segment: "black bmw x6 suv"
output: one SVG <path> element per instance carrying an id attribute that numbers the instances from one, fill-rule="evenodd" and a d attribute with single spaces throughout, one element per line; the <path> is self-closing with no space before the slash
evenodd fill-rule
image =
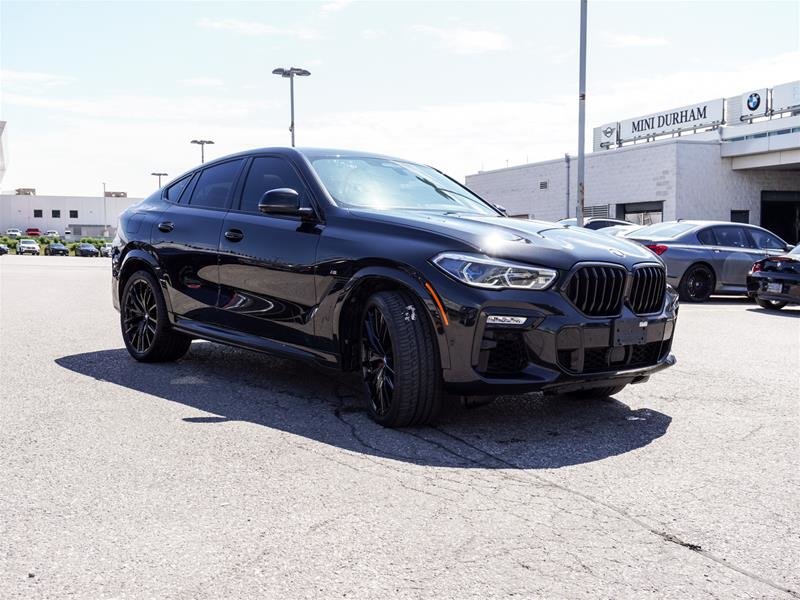
<path id="1" fill-rule="evenodd" d="M 536 391 L 589 397 L 610 395 L 675 363 L 670 351 L 677 313 L 677 296 L 666 283 L 662 261 L 641 245 L 587 230 L 507 217 L 504 212 L 432 167 L 379 155 L 333 150 L 273 148 L 244 152 L 198 166 L 124 213 L 112 253 L 113 303 L 120 312 L 124 343 L 135 360 L 150 362 L 176 360 L 188 351 L 192 337 L 303 359 L 342 370 L 361 370 L 369 414 L 382 425 L 400 426 L 430 422 L 437 414 L 446 395 L 485 396 Z"/>

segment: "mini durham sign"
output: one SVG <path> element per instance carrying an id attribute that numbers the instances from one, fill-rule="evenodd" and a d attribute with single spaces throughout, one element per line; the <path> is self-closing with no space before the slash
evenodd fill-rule
<path id="1" fill-rule="evenodd" d="M 671 133 L 703 127 L 707 127 L 723 123 L 723 98 L 705 102 L 622 121 L 619 128 L 620 141 L 627 141 L 660 134 Z"/>

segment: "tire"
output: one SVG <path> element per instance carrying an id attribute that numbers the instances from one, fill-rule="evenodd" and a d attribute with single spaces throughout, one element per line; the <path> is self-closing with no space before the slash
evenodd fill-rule
<path id="1" fill-rule="evenodd" d="M 442 407 L 443 389 L 441 369 L 433 328 L 425 314 L 425 310 L 411 293 L 400 291 L 387 291 L 374 294 L 368 300 L 361 314 L 359 352 L 368 411 L 371 418 L 385 427 L 399 427 L 428 424 L 435 420 Z"/>
<path id="2" fill-rule="evenodd" d="M 786 306 L 788 302 L 778 301 L 774 301 L 763 299 L 759 297 L 755 298 L 757 304 L 762 308 L 769 310 L 779 310 Z"/>
<path id="3" fill-rule="evenodd" d="M 623 385 L 598 387 L 580 390 L 566 394 L 565 395 L 571 398 L 580 400 L 603 399 L 615 395 L 624 389 L 628 385 L 623 383 Z"/>
<path id="4" fill-rule="evenodd" d="M 141 362 L 168 362 L 177 360 L 186 354 L 191 343 L 191 338 L 172 329 L 169 322 L 165 300 L 155 277 L 147 271 L 137 271 L 126 282 L 120 302 L 120 321 L 122 336 L 128 351 L 133 358 Z"/>
<path id="5" fill-rule="evenodd" d="M 679 284 L 679 293 L 681 301 L 698 303 L 707 301 L 715 289 L 716 279 L 713 270 L 705 264 L 698 264 L 692 266 L 686 271 Z"/>

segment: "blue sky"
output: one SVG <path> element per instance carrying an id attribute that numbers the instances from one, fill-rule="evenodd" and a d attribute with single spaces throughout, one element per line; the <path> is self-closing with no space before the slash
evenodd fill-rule
<path id="1" fill-rule="evenodd" d="M 1 188 L 32 187 L 46 194 L 98 194 L 104 180 L 111 188 L 142 196 L 154 188 L 153 170 L 177 175 L 200 161 L 198 147 L 187 142 L 199 137 L 216 140 L 207 155 L 213 157 L 253 147 L 288 144 L 288 83 L 270 73 L 274 67 L 296 65 L 309 69 L 313 75 L 297 82 L 297 144 L 373 150 L 431 163 L 462 179 L 467 173 L 576 153 L 578 2 L 15 2 L 0 2 L 1 119 L 7 120 L 7 172 Z M 610 121 L 800 79 L 800 2 L 607 2 L 589 0 L 587 129 Z"/>

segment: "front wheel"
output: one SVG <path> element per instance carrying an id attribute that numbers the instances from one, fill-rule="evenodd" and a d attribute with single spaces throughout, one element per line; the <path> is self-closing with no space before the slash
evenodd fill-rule
<path id="1" fill-rule="evenodd" d="M 440 411 L 442 402 L 442 386 L 441 369 L 433 328 L 419 302 L 408 292 L 387 292 L 374 293 L 368 300 L 362 314 L 361 325 L 360 358 L 369 415 L 378 423 L 388 427 L 398 427 L 427 424 L 434 420 Z"/>
<path id="2" fill-rule="evenodd" d="M 700 264 L 691 267 L 684 275 L 679 285 L 679 294 L 682 301 L 698 303 L 708 301 L 715 288 L 715 276 L 713 271 L 706 265 Z"/>
<path id="3" fill-rule="evenodd" d="M 123 339 L 128 351 L 135 360 L 142 362 L 163 362 L 177 360 L 187 352 L 191 343 L 191 338 L 170 328 L 166 305 L 160 287 L 152 274 L 146 271 L 136 271 L 125 284 L 120 305 L 120 319 Z"/>
<path id="4" fill-rule="evenodd" d="M 756 296 L 756 303 L 761 307 L 765 309 L 772 310 L 779 310 L 786 306 L 787 302 L 779 301 L 773 301 L 760 298 Z"/>

